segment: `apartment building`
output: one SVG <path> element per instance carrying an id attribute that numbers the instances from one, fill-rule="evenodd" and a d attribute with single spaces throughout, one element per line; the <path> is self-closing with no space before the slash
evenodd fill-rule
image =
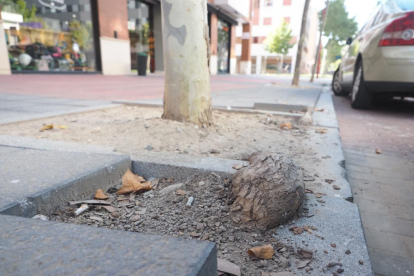
<path id="1" fill-rule="evenodd" d="M 252 38 L 251 53 L 251 62 L 246 64 L 242 59 L 242 44 L 244 39 L 250 35 L 240 25 L 236 32 L 236 43 L 237 71 L 242 74 L 256 74 L 275 73 L 281 60 L 280 55 L 266 51 L 263 43 L 267 37 L 279 27 L 283 21 L 288 23 L 292 31 L 292 42 L 294 46 L 283 60 L 283 73 L 293 73 L 298 47 L 298 42 L 300 35 L 303 11 L 305 0 L 253 0 L 252 5 L 251 34 Z M 303 50 L 300 71 L 302 73 L 310 73 L 313 66 L 317 47 L 318 27 L 319 23 L 318 12 L 311 3 L 307 21 L 305 42 Z"/>

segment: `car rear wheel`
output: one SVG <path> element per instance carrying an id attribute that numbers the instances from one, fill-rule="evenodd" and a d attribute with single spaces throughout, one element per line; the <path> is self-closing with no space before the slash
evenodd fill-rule
<path id="1" fill-rule="evenodd" d="M 357 67 L 356 72 L 353 83 L 352 91 L 351 106 L 356 109 L 369 109 L 371 106 L 373 98 L 373 93 L 368 90 L 365 85 L 363 70 L 362 62 L 360 62 Z"/>
<path id="2" fill-rule="evenodd" d="M 332 82 L 332 89 L 335 95 L 338 96 L 348 96 L 350 92 L 343 90 L 340 80 L 339 69 L 337 69 L 337 70 L 334 74 Z"/>

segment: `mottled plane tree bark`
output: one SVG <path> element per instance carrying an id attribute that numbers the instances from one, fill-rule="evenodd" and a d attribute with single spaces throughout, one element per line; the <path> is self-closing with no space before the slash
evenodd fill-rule
<path id="1" fill-rule="evenodd" d="M 211 98 L 210 83 L 210 76 L 208 64 L 209 52 L 210 52 L 207 13 L 207 4 L 206 0 L 161 0 L 162 12 L 163 41 L 164 51 L 165 86 L 164 99 L 164 111 L 162 118 L 185 122 L 191 122 L 206 127 L 212 124 Z"/>

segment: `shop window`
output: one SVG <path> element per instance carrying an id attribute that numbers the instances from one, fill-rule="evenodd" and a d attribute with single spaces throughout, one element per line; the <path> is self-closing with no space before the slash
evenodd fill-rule
<path id="1" fill-rule="evenodd" d="M 265 0 L 265 5 L 266 7 L 270 7 L 273 6 L 273 0 Z"/>
<path id="2" fill-rule="evenodd" d="M 292 0 L 283 0 L 283 5 L 286 6 L 291 6 L 292 4 Z"/>
<path id="3" fill-rule="evenodd" d="M 16 15 L 16 22 L 10 22 L 5 28 L 5 32 L 9 42 L 7 46 L 9 55 L 10 64 L 13 71 L 95 71 L 96 58 L 94 44 L 94 27 L 92 23 L 92 16 L 90 9 L 79 15 L 80 3 L 90 5 L 90 0 L 71 0 L 71 5 L 66 5 L 64 1 L 52 1 L 53 7 L 50 1 L 45 1 L 25 0 L 26 8 L 15 11 Z M 34 15 L 28 11 L 34 6 L 36 6 L 36 12 Z"/>
<path id="4" fill-rule="evenodd" d="M 86 12 L 90 12 L 91 11 L 91 7 L 90 4 L 85 4 L 83 7 L 83 11 Z"/>
<path id="5" fill-rule="evenodd" d="M 263 21 L 263 25 L 271 25 L 272 23 L 272 18 L 264 18 Z"/>

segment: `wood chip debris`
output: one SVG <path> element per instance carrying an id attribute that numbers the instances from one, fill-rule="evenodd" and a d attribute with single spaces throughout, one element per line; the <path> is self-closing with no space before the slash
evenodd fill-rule
<path id="1" fill-rule="evenodd" d="M 217 261 L 217 269 L 218 273 L 225 273 L 236 276 L 241 276 L 241 272 L 240 267 L 233 263 L 223 259 L 218 258 Z"/>
<path id="2" fill-rule="evenodd" d="M 69 204 L 72 205 L 86 204 L 97 205 L 111 205 L 111 203 L 104 200 L 81 200 L 79 201 L 70 201 Z"/>

